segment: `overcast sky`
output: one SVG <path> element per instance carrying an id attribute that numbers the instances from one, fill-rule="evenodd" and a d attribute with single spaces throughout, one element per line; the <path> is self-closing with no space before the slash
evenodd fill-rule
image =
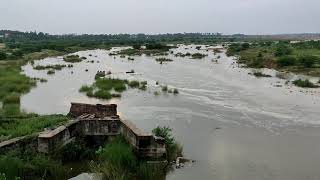
<path id="1" fill-rule="evenodd" d="M 113 33 L 151 33 L 196 32 L 221 32 L 225 34 L 241 33 L 248 34 L 263 34 L 320 32 L 320 0 L 0 0 L 0 29 L 5 29 L 27 31 L 41 31 L 55 34 L 70 33 L 86 33 L 93 34 L 102 33 L 106 34 Z"/>

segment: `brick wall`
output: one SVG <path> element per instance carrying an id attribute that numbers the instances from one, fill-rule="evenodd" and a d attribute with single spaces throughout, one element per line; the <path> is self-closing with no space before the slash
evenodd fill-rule
<path id="1" fill-rule="evenodd" d="M 100 104 L 95 105 L 87 104 L 75 103 L 71 103 L 71 106 L 69 114 L 74 117 L 77 117 L 84 114 L 95 114 L 96 117 L 101 117 L 112 116 L 116 116 L 117 114 L 117 105 L 115 104 L 102 105 Z"/>

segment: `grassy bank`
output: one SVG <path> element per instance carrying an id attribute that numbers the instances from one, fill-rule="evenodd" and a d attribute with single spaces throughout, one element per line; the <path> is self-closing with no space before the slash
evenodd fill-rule
<path id="1" fill-rule="evenodd" d="M 24 94 L 29 92 L 32 88 L 36 86 L 38 81 L 44 81 L 40 79 L 29 78 L 25 75 L 21 73 L 21 66 L 25 65 L 27 62 L 31 62 L 35 60 L 53 56 L 63 55 L 68 52 L 62 52 L 50 50 L 44 50 L 40 52 L 34 52 L 26 54 L 20 59 L 12 60 L 6 60 L 0 61 L 0 141 L 6 140 L 14 137 L 28 135 L 37 132 L 41 131 L 45 128 L 59 124 L 67 120 L 67 117 L 53 115 L 51 116 L 39 116 L 34 114 L 30 114 L 20 111 L 20 97 Z"/>
<path id="2" fill-rule="evenodd" d="M 276 69 L 280 71 L 284 71 L 303 74 L 313 76 L 320 77 L 320 41 L 308 41 L 295 43 L 291 43 L 286 41 L 281 41 L 279 42 L 270 42 L 248 43 L 241 43 L 231 44 L 228 49 L 227 55 L 232 56 L 239 56 L 238 62 L 244 64 L 248 67 L 255 68 L 271 68 Z"/>
<path id="3" fill-rule="evenodd" d="M 18 118 L 13 118 L 2 120 L 1 119 L 0 132 L 0 141 L 5 140 L 12 138 L 17 137 L 33 134 L 33 133 L 43 131 L 44 127 L 45 128 L 56 126 L 65 122 L 69 120 L 69 118 L 65 116 L 61 115 L 54 115 L 40 116 L 32 114 L 27 114 L 23 116 Z"/>

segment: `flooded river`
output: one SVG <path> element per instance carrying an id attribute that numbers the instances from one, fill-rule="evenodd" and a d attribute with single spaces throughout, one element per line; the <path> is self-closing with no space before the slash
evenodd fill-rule
<path id="1" fill-rule="evenodd" d="M 233 58 L 226 57 L 224 53 L 214 55 L 213 51 L 207 51 L 204 45 L 198 52 L 193 45 L 173 49 L 175 55 L 178 52 L 204 53 L 209 55 L 200 60 L 183 57 L 174 57 L 171 53 L 168 57 L 175 61 L 160 64 L 151 56 L 136 56 L 134 61 L 130 61 L 126 58 L 109 56 L 110 51 L 103 50 L 93 50 L 79 52 L 75 54 L 89 58 L 80 63 L 75 63 L 73 68 L 65 68 L 60 71 L 56 71 L 55 75 L 47 75 L 47 71 L 35 71 L 30 64 L 23 67 L 24 73 L 31 77 L 42 77 L 49 81 L 39 85 L 21 98 L 21 107 L 24 111 L 42 114 L 68 113 L 70 106 L 70 102 L 97 103 L 117 103 L 120 117 L 133 121 L 139 128 L 150 131 L 158 125 L 167 125 L 173 128 L 174 136 L 184 145 L 184 153 L 186 157 L 196 160 L 195 164 L 174 171 L 166 177 L 170 180 L 191 180 L 195 179 L 208 180 L 255 180 L 260 179 L 269 180 L 320 180 L 320 90 L 307 90 L 285 85 L 285 81 L 275 77 L 269 78 L 257 78 L 248 74 L 251 70 L 237 67 Z M 89 98 L 77 91 L 83 84 L 93 84 L 95 74 L 98 70 L 111 71 L 114 77 L 143 80 L 148 81 L 148 89 L 145 91 L 130 89 L 122 94 L 122 98 L 105 101 Z M 57 57 L 36 61 L 35 65 L 64 64 L 62 57 Z M 162 85 L 179 89 L 179 94 L 175 95 L 161 92 L 161 87 L 156 84 L 157 80 Z M 133 68 L 136 74 L 125 74 Z M 217 63 L 211 60 L 221 56 Z M 161 93 L 158 96 L 154 95 L 155 90 Z M 276 73 L 269 70 L 270 75 Z M 275 84 L 283 86 L 275 88 Z M 112 51 L 119 50 L 115 47 Z"/>

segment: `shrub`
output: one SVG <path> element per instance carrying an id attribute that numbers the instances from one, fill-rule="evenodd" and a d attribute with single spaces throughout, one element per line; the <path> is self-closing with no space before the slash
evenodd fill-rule
<path id="1" fill-rule="evenodd" d="M 279 45 L 277 46 L 279 47 L 277 47 L 275 52 L 275 56 L 281 56 L 290 55 L 293 51 L 293 49 L 287 45 L 281 45 L 283 44 Z"/>
<path id="2" fill-rule="evenodd" d="M 96 152 L 100 161 L 101 161 L 100 165 L 99 165 L 95 167 L 95 171 L 97 171 L 103 175 L 105 179 L 131 179 L 130 176 L 130 172 L 134 171 L 137 165 L 137 160 L 133 151 L 133 150 L 129 144 L 121 137 L 117 137 L 109 143 L 107 144 L 103 147 L 98 149 Z"/>
<path id="3" fill-rule="evenodd" d="M 138 81 L 131 81 L 128 83 L 129 87 L 134 88 L 138 88 L 140 86 L 140 82 Z"/>
<path id="4" fill-rule="evenodd" d="M 175 88 L 173 91 L 174 94 L 178 94 L 179 93 L 178 89 Z"/>
<path id="5" fill-rule="evenodd" d="M 194 59 L 201 59 L 207 56 L 207 55 L 199 53 L 194 53 L 196 54 L 192 54 L 191 57 Z"/>
<path id="6" fill-rule="evenodd" d="M 55 74 L 55 71 L 53 70 L 48 70 L 47 73 L 49 75 Z"/>
<path id="7" fill-rule="evenodd" d="M 303 65 L 305 68 L 309 68 L 313 67 L 314 64 L 318 61 L 318 57 L 310 55 L 302 55 L 304 56 L 300 56 L 298 60 L 299 60 L 299 63 Z"/>
<path id="8" fill-rule="evenodd" d="M 167 92 L 168 91 L 168 87 L 167 86 L 163 86 L 162 89 L 163 92 Z"/>
<path id="9" fill-rule="evenodd" d="M 177 157 L 182 156 L 182 151 L 183 149 L 181 145 L 175 141 L 175 137 L 174 139 L 172 132 L 172 129 L 166 126 L 162 127 L 159 126 L 151 131 L 156 136 L 164 138 L 164 140 L 166 147 L 167 155 L 167 159 L 170 163 L 171 162 L 177 158 Z"/>
<path id="10" fill-rule="evenodd" d="M 293 56 L 285 56 L 278 58 L 277 63 L 280 67 L 291 66 L 296 64 L 296 58 Z"/>

